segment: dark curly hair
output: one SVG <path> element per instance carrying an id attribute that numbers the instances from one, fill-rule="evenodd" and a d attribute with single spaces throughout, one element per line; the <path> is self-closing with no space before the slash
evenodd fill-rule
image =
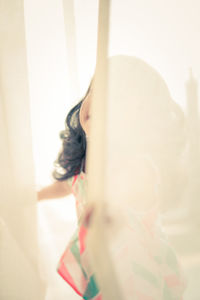
<path id="1" fill-rule="evenodd" d="M 57 159 L 54 163 L 54 170 L 52 174 L 53 178 L 59 181 L 65 180 L 75 175 L 80 174 L 81 171 L 85 172 L 85 163 L 87 143 L 85 133 L 80 123 L 79 116 L 80 109 L 82 104 L 84 100 L 89 94 L 91 85 L 90 85 L 85 95 L 81 101 L 70 110 L 66 118 L 65 123 L 65 130 L 60 132 L 60 138 L 62 141 L 62 149 L 58 155 Z"/>

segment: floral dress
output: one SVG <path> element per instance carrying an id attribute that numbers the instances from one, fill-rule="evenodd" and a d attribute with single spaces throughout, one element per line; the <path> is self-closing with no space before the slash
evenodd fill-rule
<path id="1" fill-rule="evenodd" d="M 182 300 L 185 287 L 185 280 L 173 249 L 169 245 L 165 236 L 162 232 L 158 220 L 157 208 L 146 213 L 140 214 L 134 212 L 128 209 L 127 216 L 127 224 L 119 233 L 113 244 L 112 259 L 120 284 L 120 288 L 124 296 L 123 300 Z M 78 226 L 59 262 L 57 270 L 64 280 L 85 300 L 102 300 L 101 292 L 98 287 L 95 276 L 90 267 L 89 262 L 89 257 L 85 243 L 85 239 L 87 234 L 87 230 L 80 221 L 82 215 L 86 204 L 85 199 L 87 182 L 85 173 L 81 173 L 67 180 L 71 186 L 76 199 L 76 207 L 78 219 Z"/>

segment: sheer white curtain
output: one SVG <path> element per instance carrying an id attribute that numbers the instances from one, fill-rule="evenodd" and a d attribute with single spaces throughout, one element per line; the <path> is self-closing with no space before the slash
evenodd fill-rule
<path id="1" fill-rule="evenodd" d="M 25 0 L 25 18 L 30 90 L 31 116 L 32 124 L 34 157 L 36 174 L 36 182 L 37 188 L 49 184 L 52 180 L 51 174 L 53 169 L 53 162 L 56 158 L 61 145 L 59 138 L 59 133 L 64 127 L 64 121 L 68 111 L 78 99 L 77 69 L 72 74 L 71 69 L 76 67 L 76 63 L 71 58 L 75 42 L 73 18 L 73 1 L 67 1 L 66 11 L 72 23 L 72 28 L 67 24 L 68 33 L 72 34 L 66 39 L 63 5 L 63 1 L 33 1 Z M 56 272 L 56 268 L 59 258 L 65 247 L 70 236 L 73 232 L 76 220 L 73 196 L 60 200 L 53 200 L 38 204 L 38 234 L 40 250 L 40 269 L 42 277 L 46 281 L 47 287 L 45 299 L 51 300 L 56 299 L 77 299 L 72 290 Z"/>
<path id="2" fill-rule="evenodd" d="M 86 89 L 93 74 L 95 63 L 98 1 L 90 0 L 34 0 L 20 0 L 6 1 L 0 0 L 0 37 L 1 41 L 0 56 L 0 110 L 1 156 L 0 180 L 1 193 L 0 228 L 1 232 L 0 273 L 0 296 L 2 300 L 53 299 L 80 299 L 56 273 L 56 264 L 74 229 L 76 220 L 73 197 L 38 204 L 38 214 L 36 214 L 36 197 L 35 188 L 50 183 L 52 167 L 60 146 L 59 131 L 64 128 L 64 121 L 68 111 L 78 100 Z M 185 82 L 188 77 L 188 68 L 192 67 L 195 78 L 200 76 L 200 62 L 199 58 L 200 46 L 198 39 L 200 26 L 197 1 L 177 1 L 177 7 L 172 0 L 164 4 L 160 1 L 133 0 L 117 1 L 112 1 L 111 12 L 111 27 L 110 54 L 126 54 L 138 56 L 154 66 L 162 75 L 167 82 L 173 98 L 186 110 Z M 38 257 L 37 234 L 37 225 L 40 227 L 38 232 L 40 252 Z M 185 201 L 193 208 L 189 195 Z M 191 209 L 192 215 L 196 209 Z"/>
<path id="3" fill-rule="evenodd" d="M 29 90 L 28 83 L 27 58 L 25 38 L 24 18 L 23 9 L 23 1 L 0 1 L 0 37 L 1 41 L 0 60 L 0 72 L 1 76 L 0 89 L 0 115 L 1 125 L 0 130 L 1 140 L 0 145 L 1 153 L 0 157 L 1 163 L 1 177 L 0 184 L 1 188 L 0 211 L 0 299 L 5 300 L 14 299 L 18 300 L 33 299 L 43 299 L 45 290 L 45 286 L 39 275 L 38 260 L 38 251 L 36 226 L 37 222 L 36 217 L 36 195 L 34 191 L 34 173 L 32 151 L 32 143 L 30 117 Z"/>

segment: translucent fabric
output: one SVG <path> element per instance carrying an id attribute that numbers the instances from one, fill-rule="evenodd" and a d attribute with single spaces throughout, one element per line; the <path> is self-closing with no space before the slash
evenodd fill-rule
<path id="1" fill-rule="evenodd" d="M 157 206 L 145 213 L 139 213 L 131 211 L 126 215 L 126 222 L 114 238 L 111 234 L 112 254 L 112 258 L 115 268 L 120 280 L 121 287 L 126 298 L 124 299 L 159 300 L 168 300 L 172 299 L 177 300 L 181 300 L 185 286 L 185 283 L 179 263 L 173 250 L 168 244 L 159 224 L 159 214 L 158 216 Z M 63 278 L 83 299 L 87 300 L 91 299 L 98 300 L 102 299 L 101 292 L 96 281 L 94 272 L 92 270 L 88 253 L 86 238 L 88 229 L 80 221 L 86 207 L 86 194 L 87 180 L 84 172 L 68 180 L 68 184 L 72 185 L 73 190 L 76 200 L 77 213 L 79 220 L 76 230 L 60 260 L 57 271 Z M 108 232 L 113 230 L 109 228 L 112 224 L 107 227 Z"/>

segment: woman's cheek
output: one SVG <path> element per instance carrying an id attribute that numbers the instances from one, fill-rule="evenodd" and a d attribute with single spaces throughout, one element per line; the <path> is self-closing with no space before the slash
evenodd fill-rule
<path id="1" fill-rule="evenodd" d="M 88 119 L 85 123 L 85 127 L 84 131 L 85 131 L 87 137 L 89 137 L 90 127 L 90 119 Z"/>

